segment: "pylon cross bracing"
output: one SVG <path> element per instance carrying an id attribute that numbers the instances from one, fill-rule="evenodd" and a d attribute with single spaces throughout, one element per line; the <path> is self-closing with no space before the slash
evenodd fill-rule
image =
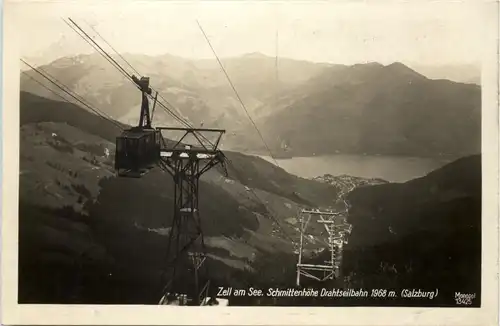
<path id="1" fill-rule="evenodd" d="M 297 276 L 296 284 L 300 287 L 300 280 L 301 276 L 313 279 L 319 281 L 324 281 L 338 277 L 340 273 L 340 265 L 342 257 L 342 248 L 344 243 L 346 243 L 346 233 L 350 232 L 351 228 L 345 221 L 345 212 L 321 211 L 318 209 L 314 210 L 302 210 L 300 216 L 300 243 L 298 251 Z M 327 234 L 326 243 L 326 248 L 330 254 L 329 259 L 322 264 L 305 264 L 302 262 L 304 254 L 304 243 L 307 233 L 307 229 L 313 215 L 318 217 L 317 222 L 323 224 Z"/>
<path id="2" fill-rule="evenodd" d="M 163 169 L 171 174 L 174 180 L 174 212 L 167 245 L 167 280 L 162 299 L 160 303 L 168 303 L 168 298 L 177 299 L 179 293 L 188 298 L 182 304 L 191 305 L 199 305 L 203 302 L 210 291 L 208 272 L 205 264 L 207 256 L 202 224 L 199 212 L 199 180 L 204 173 L 219 164 L 224 167 L 225 157 L 217 147 L 225 130 L 213 129 L 173 128 L 156 128 L 161 131 L 176 132 L 183 132 L 182 136 L 178 141 L 169 143 L 163 138 L 160 153 L 160 165 Z M 202 135 L 208 133 L 218 135 L 213 143 Z M 185 144 L 188 135 L 194 136 L 195 144 Z"/>

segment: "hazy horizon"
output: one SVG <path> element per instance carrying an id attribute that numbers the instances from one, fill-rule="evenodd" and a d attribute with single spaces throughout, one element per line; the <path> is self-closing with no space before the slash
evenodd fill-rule
<path id="1" fill-rule="evenodd" d="M 466 2 L 458 3 L 395 3 L 371 4 L 355 2 L 306 2 L 253 2 L 237 3 L 215 2 L 153 2 L 123 1 L 116 3 L 88 1 L 84 3 L 34 2 L 21 2 L 9 1 L 4 8 L 6 16 L 14 21 L 19 34 L 20 55 L 26 58 L 37 58 L 37 64 L 46 64 L 59 58 L 91 53 L 95 50 L 63 22 L 62 17 L 71 17 L 91 36 L 98 37 L 95 31 L 102 35 L 118 52 L 154 56 L 167 54 L 188 59 L 215 59 L 213 54 L 197 25 L 199 20 L 220 58 L 236 57 L 251 53 L 260 53 L 267 56 L 322 63 L 351 65 L 356 63 L 377 62 L 386 65 L 397 61 L 409 66 L 477 65 L 482 59 L 482 21 L 484 13 L 483 6 Z"/>
<path id="2" fill-rule="evenodd" d="M 439 63 L 421 64 L 414 62 L 406 62 L 398 60 L 390 62 L 383 63 L 376 61 L 370 61 L 354 62 L 347 64 L 333 62 L 317 61 L 280 56 L 277 60 L 288 60 L 309 62 L 318 64 L 339 65 L 349 65 L 364 64 L 377 63 L 386 66 L 395 63 L 400 63 L 412 67 L 413 65 L 420 66 L 436 67 L 451 66 L 472 66 L 476 68 L 480 68 L 480 62 L 475 62 L 445 63 Z M 191 61 L 209 61 L 216 60 L 216 58 L 200 58 L 181 56 L 170 53 L 166 53 L 150 55 L 142 53 L 126 52 L 118 53 L 124 57 L 133 56 L 145 56 L 153 58 L 154 57 L 168 56 Z M 276 56 L 272 56 L 261 52 L 249 52 L 237 55 L 223 56 L 219 56 L 219 59 L 224 60 L 240 58 L 248 56 L 260 56 L 272 59 L 276 59 Z M 58 60 L 66 58 L 75 58 L 79 56 L 95 55 L 100 56 L 99 52 L 93 51 L 95 52 L 81 53 L 76 53 L 72 55 L 58 57 L 45 64 L 49 64 Z M 111 51 L 107 52 L 112 56 L 118 56 L 117 54 Z M 28 57 L 26 58 L 38 59 L 35 55 L 34 57 Z"/>

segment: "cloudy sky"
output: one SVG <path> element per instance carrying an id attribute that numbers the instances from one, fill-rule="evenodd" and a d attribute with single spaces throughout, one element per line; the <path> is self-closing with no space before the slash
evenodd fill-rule
<path id="1" fill-rule="evenodd" d="M 142 53 L 152 55 L 166 53 L 193 58 L 214 58 L 212 53 L 197 24 L 197 19 L 207 34 L 219 56 L 225 57 L 254 52 L 270 55 L 315 61 L 347 64 L 376 61 L 386 64 L 396 61 L 407 63 L 433 64 L 475 63 L 481 60 L 482 38 L 485 16 L 495 8 L 482 5 L 484 1 L 440 2 L 414 1 L 410 4 L 401 2 L 367 1 L 306 1 L 270 2 L 186 1 L 182 2 L 164 1 L 67 1 L 63 2 L 49 1 L 32 2 L 12 0 L 4 5 L 4 13 L 16 24 L 20 53 L 24 57 L 49 62 L 59 57 L 92 52 L 92 48 L 64 23 L 62 17 L 70 17 L 92 35 L 96 35 L 91 26 L 120 52 Z"/>

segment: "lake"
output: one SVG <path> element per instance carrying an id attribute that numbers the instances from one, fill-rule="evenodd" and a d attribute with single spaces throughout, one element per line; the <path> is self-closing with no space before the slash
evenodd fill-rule
<path id="1" fill-rule="evenodd" d="M 359 177 L 374 178 L 380 178 L 392 182 L 404 182 L 416 178 L 424 176 L 430 172 L 452 161 L 448 159 L 423 158 L 415 157 L 385 156 L 336 154 L 334 155 L 308 157 L 296 157 L 288 159 L 276 159 L 280 166 L 288 172 L 304 178 L 310 178 L 325 175 L 323 174 L 340 175 L 344 174 Z M 267 156 L 260 156 L 273 164 L 274 160 Z"/>

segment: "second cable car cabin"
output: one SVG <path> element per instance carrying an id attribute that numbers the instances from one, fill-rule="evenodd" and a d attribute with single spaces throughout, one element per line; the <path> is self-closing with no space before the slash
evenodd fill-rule
<path id="1" fill-rule="evenodd" d="M 156 165 L 156 164 L 160 158 L 160 143 L 161 135 L 159 130 L 134 127 L 123 132 L 116 140 L 115 169 L 118 173 L 119 176 L 132 177 L 139 177 Z"/>

